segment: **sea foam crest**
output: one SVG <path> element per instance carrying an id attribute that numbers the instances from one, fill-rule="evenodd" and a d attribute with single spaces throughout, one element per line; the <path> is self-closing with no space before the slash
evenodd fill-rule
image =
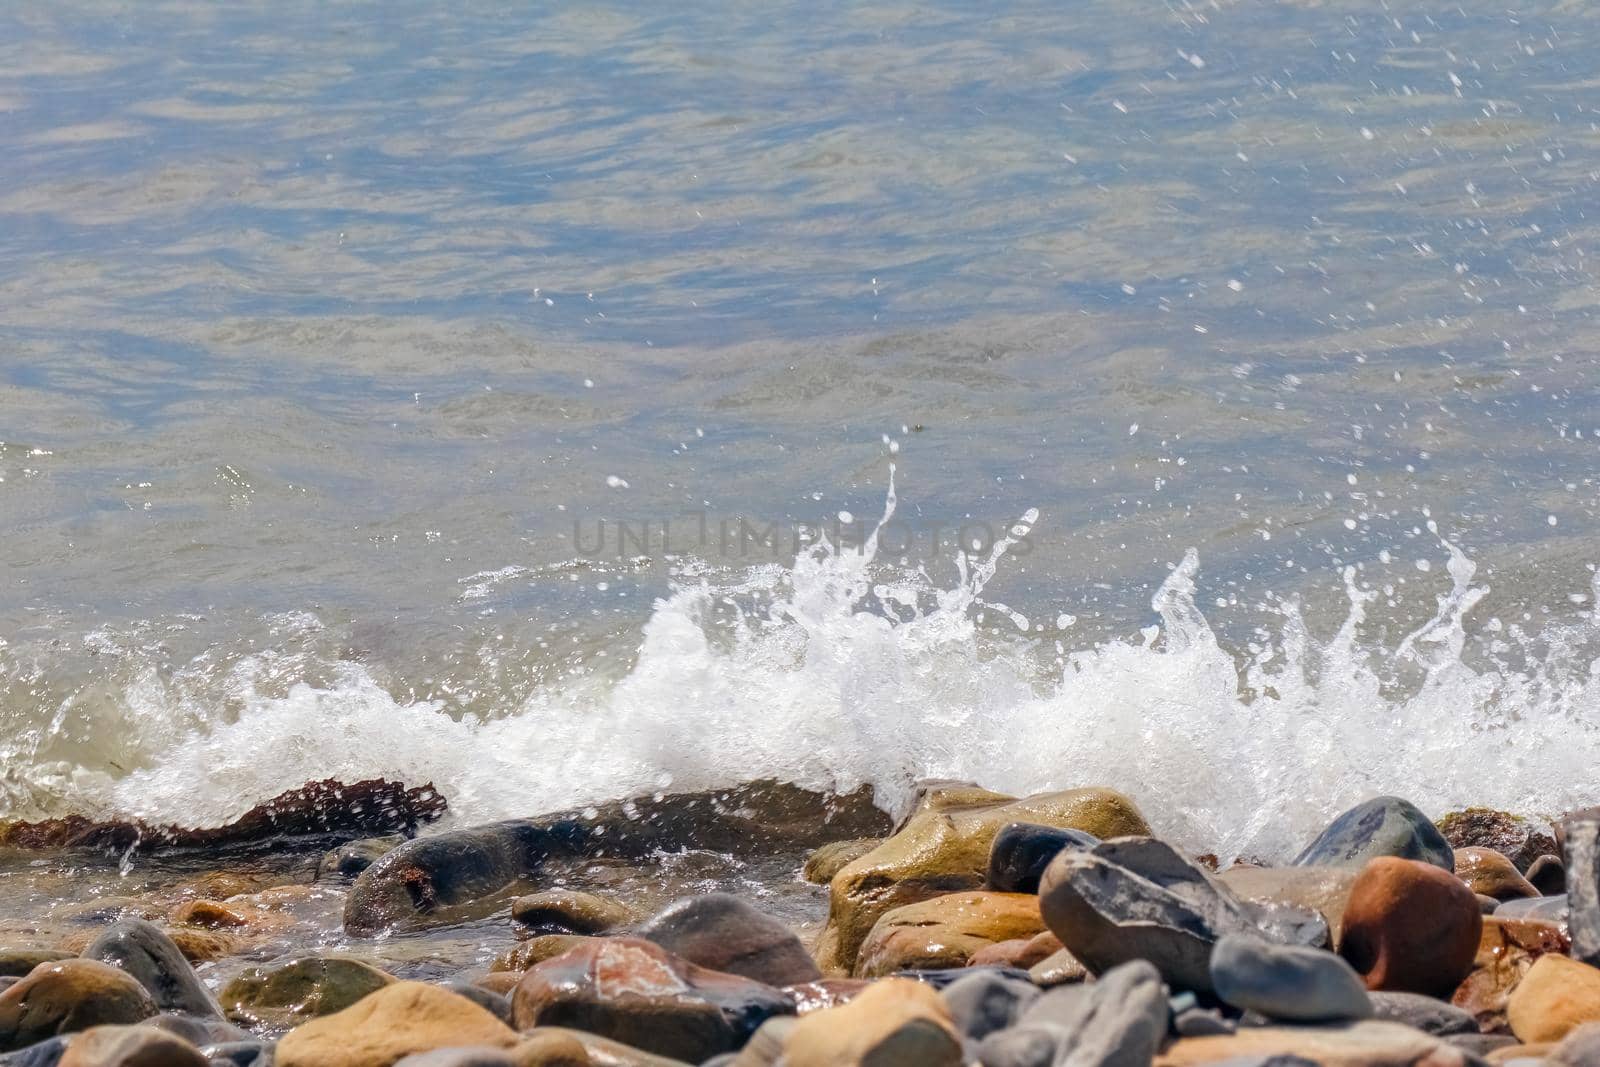
<path id="1" fill-rule="evenodd" d="M 1092 784 L 1110 785 L 1133 795 L 1157 831 L 1195 850 L 1282 859 L 1340 810 L 1374 794 L 1399 792 L 1434 814 L 1469 802 L 1544 814 L 1594 800 L 1586 785 L 1599 756 L 1594 621 L 1540 635 L 1541 659 L 1534 667 L 1467 666 L 1467 616 L 1486 593 L 1469 558 L 1448 542 L 1450 587 L 1430 620 L 1389 649 L 1363 644 L 1362 623 L 1373 595 L 1345 571 L 1349 613 L 1331 640 L 1314 639 L 1294 602 L 1283 602 L 1277 636 L 1244 660 L 1222 648 L 1196 599 L 1198 556 L 1190 550 L 1153 597 L 1158 627 L 1044 659 L 1037 640 L 977 624 L 979 614 L 1012 611 L 981 596 L 1012 543 L 1002 540 L 983 558 L 958 560 L 959 579 L 948 588 L 876 560 L 876 531 L 862 552 L 820 544 L 787 568 L 769 565 L 723 581 L 702 574 L 655 603 L 631 669 L 617 682 L 579 676 L 486 719 L 454 717 L 439 702 L 399 702 L 359 663 L 341 662 L 322 684 L 297 683 L 279 696 L 251 693 L 248 675 L 233 676 L 244 711 L 229 721 L 197 721 L 196 709 L 163 707 L 159 687 L 130 695 L 145 716 L 165 717 L 158 757 L 126 775 L 88 766 L 55 771 L 54 787 L 74 805 L 196 825 L 223 822 L 253 804 L 310 779 L 386 777 L 412 783 L 431 781 L 449 800 L 455 821 L 478 821 L 536 813 L 642 792 L 711 788 L 767 776 L 837 790 L 870 783 L 887 807 L 902 805 L 917 777 L 963 778 L 1014 793 Z M 1028 513 L 1014 532 L 1022 536 L 1038 516 Z M 879 530 L 896 507 L 892 486 Z"/>

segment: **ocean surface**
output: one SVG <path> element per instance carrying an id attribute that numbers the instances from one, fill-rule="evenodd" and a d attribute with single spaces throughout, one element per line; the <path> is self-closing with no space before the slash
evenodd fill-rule
<path id="1" fill-rule="evenodd" d="M 385 777 L 438 787 L 461 822 L 772 776 L 822 788 L 873 784 L 892 809 L 918 776 L 965 777 L 1008 791 L 1105 783 L 1134 795 L 1159 832 L 1220 855 L 1289 853 L 1335 812 L 1375 793 L 1402 793 L 1434 814 L 1470 802 L 1545 814 L 1600 801 L 1600 629 L 1594 613 L 1600 411 L 1600 3 L 1233 2 L 762 4 L 228 4 L 172 2 L 10 4 L 0 25 L 0 819 L 78 812 L 211 826 L 308 779 Z"/>

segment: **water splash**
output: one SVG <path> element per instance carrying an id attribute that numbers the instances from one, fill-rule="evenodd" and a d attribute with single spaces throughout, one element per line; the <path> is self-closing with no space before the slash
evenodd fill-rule
<path id="1" fill-rule="evenodd" d="M 269 652 L 234 663 L 218 676 L 236 714 L 208 716 L 200 699 L 146 675 L 124 694 L 148 757 L 126 772 L 93 763 L 24 767 L 64 806 L 201 825 L 224 822 L 252 804 L 311 779 L 384 777 L 438 786 L 459 821 L 522 815 L 634 793 L 707 788 L 769 775 L 824 789 L 873 784 L 886 806 L 901 805 L 919 776 L 969 778 L 1011 793 L 1101 783 L 1132 793 L 1158 831 L 1198 850 L 1283 858 L 1338 811 L 1374 793 L 1400 792 L 1435 814 L 1467 802 L 1550 814 L 1594 799 L 1585 782 L 1600 752 L 1597 618 L 1531 635 L 1500 627 L 1487 662 L 1469 665 L 1468 620 L 1488 592 L 1469 557 L 1447 541 L 1449 587 L 1429 620 L 1387 649 L 1364 638 L 1367 607 L 1376 595 L 1343 572 L 1348 611 L 1334 636 L 1319 642 L 1294 601 L 1277 603 L 1278 631 L 1245 656 L 1224 649 L 1198 604 L 1199 556 L 1191 549 L 1151 599 L 1160 623 L 1137 636 L 1051 655 L 1017 611 L 984 601 L 985 586 L 1038 517 L 1032 511 L 982 559 L 959 558 L 956 584 L 942 589 L 921 570 L 901 570 L 877 560 L 877 535 L 897 507 L 892 485 L 882 518 L 860 550 L 821 543 L 788 568 L 772 565 L 718 578 L 702 567 L 653 607 L 631 668 L 616 682 L 581 673 L 489 716 L 460 715 L 440 701 L 396 699 L 363 663 L 335 661 L 315 680 L 272 688 L 285 669 Z M 1013 618 L 1015 634 L 979 624 L 990 612 Z"/>

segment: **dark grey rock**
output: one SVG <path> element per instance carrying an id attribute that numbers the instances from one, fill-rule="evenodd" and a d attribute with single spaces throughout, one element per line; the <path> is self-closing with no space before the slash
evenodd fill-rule
<path id="1" fill-rule="evenodd" d="M 1520 1043 L 1512 1034 L 1492 1034 L 1475 1033 L 1446 1035 L 1442 1039 L 1446 1043 L 1473 1056 L 1484 1058 L 1497 1049 L 1516 1045 Z"/>
<path id="2" fill-rule="evenodd" d="M 117 966 L 134 977 L 149 991 L 157 1006 L 164 1012 L 174 1012 L 197 1016 L 222 1016 L 219 1005 L 178 948 L 166 934 L 149 922 L 141 919 L 127 919 L 113 925 L 100 934 L 83 952 L 82 956 Z"/>
<path id="3" fill-rule="evenodd" d="M 1518 898 L 1502 902 L 1494 913 L 1497 918 L 1532 919 L 1556 922 L 1566 922 L 1568 910 L 1568 897 L 1565 893 L 1546 897 Z"/>
<path id="4" fill-rule="evenodd" d="M 645 938 L 698 965 L 778 986 L 809 983 L 822 976 L 814 961 L 796 934 L 784 923 L 760 911 L 738 897 L 728 893 L 711 893 L 678 900 L 634 930 L 632 935 Z"/>
<path id="5" fill-rule="evenodd" d="M 1392 856 L 1430 863 L 1454 873 L 1454 851 L 1435 825 L 1415 806 L 1399 797 L 1383 796 L 1365 802 L 1338 816 L 1294 861 L 1294 866 L 1356 866 L 1380 856 Z"/>
<path id="6" fill-rule="evenodd" d="M 1361 979 L 1344 959 L 1327 951 L 1296 946 L 1275 945 L 1250 935 L 1228 934 L 1217 941 L 1210 960 L 1211 978 L 1217 997 L 1239 1009 L 1255 1011 L 1274 1019 L 1290 1022 L 1325 1022 L 1355 1020 L 1370 1017 L 1374 1010 Z"/>
<path id="7" fill-rule="evenodd" d="M 981 1040 L 990 1034 L 1013 1025 L 1021 1014 L 1041 993 L 1031 982 L 989 972 L 979 972 L 960 979 L 945 988 L 941 994 L 959 1031 L 970 1040 Z"/>
<path id="8" fill-rule="evenodd" d="M 1563 825 L 1563 860 L 1566 873 L 1567 925 L 1572 944 L 1570 956 L 1590 965 L 1600 964 L 1600 818 L 1586 817 L 1567 820 Z"/>
<path id="9" fill-rule="evenodd" d="M 1549 896 L 1566 893 L 1566 869 L 1560 858 L 1552 855 L 1544 855 L 1536 859 L 1529 867 L 1525 875 L 1527 879 L 1542 896 Z"/>
<path id="10" fill-rule="evenodd" d="M 402 835 L 396 834 L 351 841 L 325 853 L 320 859 L 316 874 L 317 880 L 336 877 L 354 878 L 384 855 L 405 842 L 406 838 Z"/>
<path id="11" fill-rule="evenodd" d="M 1472 1014 L 1448 1002 L 1420 994 L 1401 992 L 1374 991 L 1368 994 L 1377 1019 L 1399 1022 L 1436 1036 L 1478 1033 L 1479 1027 Z"/>
<path id="12" fill-rule="evenodd" d="M 359 874 L 347 898 L 344 913 L 344 930 L 355 935 L 372 935 L 391 928 L 419 928 L 488 915 L 499 900 L 519 886 L 548 858 L 550 845 L 546 828 L 529 820 L 511 820 L 413 839 L 386 853 Z"/>
<path id="13" fill-rule="evenodd" d="M 793 1016 L 776 1016 L 765 1021 L 753 1034 L 742 1050 L 736 1053 L 718 1054 L 733 1057 L 728 1062 L 737 1064 L 741 1067 L 768 1067 L 779 1062 L 782 1056 L 784 1042 L 799 1019 Z M 710 1067 L 711 1060 L 701 1066 Z"/>
<path id="14" fill-rule="evenodd" d="M 1108 840 L 1087 850 L 1064 851 L 1049 865 L 1040 887 L 1041 916 L 1067 949 L 1093 973 L 1101 973 L 1132 959 L 1150 960 L 1175 990 L 1212 991 L 1209 963 L 1213 944 L 1226 933 L 1245 933 L 1276 942 L 1327 942 L 1327 923 L 1309 910 L 1286 905 L 1269 906 L 1247 905 L 1211 875 L 1164 843 L 1152 838 L 1127 837 Z"/>
<path id="15" fill-rule="evenodd" d="M 979 1044 L 978 1055 L 982 1067 L 1148 1067 L 1167 1034 L 1168 1003 L 1159 972 L 1147 962 L 1140 959 L 1109 970 L 1094 985 L 1054 988 L 1033 1001 L 1013 1028 L 991 1034 Z"/>
<path id="16" fill-rule="evenodd" d="M 503 1022 L 510 1026 L 512 1022 L 511 1002 L 509 997 L 463 980 L 451 980 L 442 984 L 444 988 L 470 1000 L 494 1014 Z"/>
<path id="17" fill-rule="evenodd" d="M 1171 1020 L 1172 1033 L 1180 1037 L 1198 1037 L 1231 1035 L 1237 1031 L 1236 1025 L 1216 1010 L 1202 1008 L 1195 1006 L 1174 1013 Z"/>
<path id="18" fill-rule="evenodd" d="M 1001 892 L 1036 893 L 1044 870 L 1059 852 L 1066 848 L 1091 848 L 1100 840 L 1082 831 L 1015 821 L 1003 827 L 992 841 L 986 877 L 987 889 Z"/>

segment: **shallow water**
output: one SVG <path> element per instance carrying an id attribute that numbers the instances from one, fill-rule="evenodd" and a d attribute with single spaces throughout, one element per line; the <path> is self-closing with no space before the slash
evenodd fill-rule
<path id="1" fill-rule="evenodd" d="M 112 810 L 210 824 L 311 778 L 380 776 L 438 785 L 460 821 L 530 813 L 627 794 L 777 775 L 815 785 L 875 784 L 891 806 L 918 775 L 955 775 L 1014 790 L 1104 782 L 1134 794 L 1159 830 L 1218 854 L 1290 852 L 1330 814 L 1374 792 L 1402 792 L 1435 813 L 1471 801 L 1546 813 L 1597 800 L 1593 611 L 1596 297 L 1590 254 L 1600 134 L 1590 101 L 1600 76 L 1593 5 L 1166 4 L 1013 5 L 1001 16 L 959 5 L 565 10 L 62 4 L 0 14 L 0 817 Z M 898 506 L 876 555 L 862 548 L 889 495 L 891 463 Z M 1032 511 L 1026 535 L 984 574 L 995 541 Z M 809 556 L 819 526 L 847 550 Z"/>

